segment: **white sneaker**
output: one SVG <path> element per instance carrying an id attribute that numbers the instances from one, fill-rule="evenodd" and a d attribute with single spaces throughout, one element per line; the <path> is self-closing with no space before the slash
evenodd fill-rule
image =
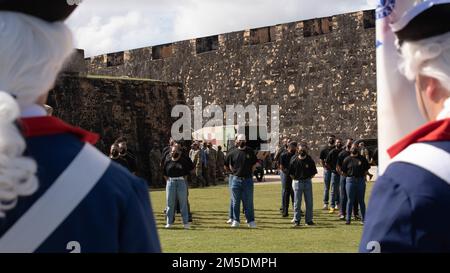
<path id="1" fill-rule="evenodd" d="M 172 227 L 172 225 L 170 224 L 166 224 L 165 228 L 168 229 Z"/>
<path id="2" fill-rule="evenodd" d="M 251 221 L 253 222 L 248 223 L 248 227 L 252 228 L 256 228 L 257 227 L 255 221 Z"/>
<path id="3" fill-rule="evenodd" d="M 183 227 L 184 225 L 184 229 L 190 229 L 190 224 L 184 224 Z"/>
<path id="4" fill-rule="evenodd" d="M 294 223 L 296 220 L 294 217 L 291 221 L 291 223 Z"/>
<path id="5" fill-rule="evenodd" d="M 324 210 L 328 210 L 328 205 L 324 204 L 323 209 Z"/>
<path id="6" fill-rule="evenodd" d="M 240 226 L 240 223 L 236 221 L 233 221 L 231 225 L 232 228 L 236 228 Z"/>
<path id="7" fill-rule="evenodd" d="M 229 220 L 225 223 L 230 224 L 234 221 L 232 219 L 227 219 Z"/>

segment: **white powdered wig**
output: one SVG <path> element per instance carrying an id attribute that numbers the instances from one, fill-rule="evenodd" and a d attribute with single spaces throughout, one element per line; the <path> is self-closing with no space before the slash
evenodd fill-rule
<path id="1" fill-rule="evenodd" d="M 445 34 L 414 42 L 406 42 L 401 46 L 402 62 L 400 65 L 400 70 L 410 81 L 414 81 L 418 75 L 428 76 L 437 79 L 443 88 L 447 90 L 450 96 L 450 32 L 445 33 Z M 438 117 L 438 120 L 450 117 L 450 98 L 444 103 L 444 108 Z"/>
<path id="2" fill-rule="evenodd" d="M 0 156 L 0 217 L 5 217 L 7 211 L 15 207 L 20 196 L 27 196 L 33 194 L 38 188 L 38 181 L 36 176 L 37 164 L 32 158 L 24 157 L 23 154 L 26 148 L 26 142 L 14 122 L 19 118 L 21 110 L 35 103 L 38 98 L 48 92 L 53 86 L 57 76 L 67 58 L 73 52 L 73 41 L 71 31 L 61 22 L 49 23 L 37 18 L 20 13 L 0 11 Z"/>

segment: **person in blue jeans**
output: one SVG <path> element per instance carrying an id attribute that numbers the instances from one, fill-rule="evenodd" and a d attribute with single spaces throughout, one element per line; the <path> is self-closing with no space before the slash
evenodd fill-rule
<path id="1" fill-rule="evenodd" d="M 233 175 L 230 175 L 229 178 L 228 186 L 230 195 L 230 206 L 229 210 L 228 219 L 226 223 L 228 224 L 232 224 L 233 220 L 233 200 L 232 187 Z M 244 212 L 245 214 L 245 211 Z"/>
<path id="2" fill-rule="evenodd" d="M 302 197 L 304 194 L 305 200 L 306 210 L 305 217 L 305 221 L 306 225 L 314 225 L 313 218 L 313 201 L 312 182 L 312 178 L 317 174 L 317 170 L 316 165 L 314 161 L 307 153 L 308 148 L 306 144 L 301 144 L 299 148 L 298 154 L 293 157 L 290 163 L 289 170 L 289 174 L 293 180 L 293 187 L 295 196 L 294 209 L 294 226 L 299 226 L 301 219 L 301 209 Z"/>
<path id="3" fill-rule="evenodd" d="M 189 220 L 189 215 L 187 198 L 188 192 L 187 185 L 185 177 L 192 173 L 194 169 L 194 166 L 190 158 L 182 155 L 180 144 L 175 144 L 171 149 L 170 157 L 169 155 L 164 163 L 163 169 L 164 173 L 164 177 L 167 182 L 166 189 L 166 203 L 167 201 L 166 211 L 167 221 L 166 228 L 171 228 L 173 224 L 174 220 L 176 200 L 178 200 L 180 207 L 184 229 L 190 229 Z"/>
<path id="4" fill-rule="evenodd" d="M 281 182 L 282 180 L 283 182 L 282 173 L 280 170 L 280 159 L 282 154 L 287 151 L 289 140 L 290 139 L 284 138 L 282 141 L 282 145 L 279 147 L 278 148 L 274 156 L 274 161 L 276 162 L 277 174 L 281 175 L 280 176 Z M 284 190 L 284 185 L 285 184 L 281 183 L 281 199 L 280 213 L 281 211 L 282 213 L 284 204 L 283 205 L 284 199 L 284 197 L 283 199 L 285 188 Z M 293 201 L 293 196 L 292 199 Z"/>
<path id="5" fill-rule="evenodd" d="M 289 142 L 287 151 L 283 153 L 280 157 L 280 173 L 283 191 L 282 214 L 283 217 L 288 217 L 289 213 L 288 214 L 289 208 L 289 203 L 291 198 L 295 200 L 294 197 L 294 193 L 292 187 L 292 179 L 289 174 L 289 167 L 291 159 L 295 156 L 297 148 L 297 142 Z"/>
<path id="6" fill-rule="evenodd" d="M 339 153 L 337 162 L 336 169 L 340 174 L 340 207 L 339 216 L 340 220 L 345 220 L 346 216 L 347 197 L 346 188 L 346 180 L 347 178 L 342 171 L 341 168 L 343 162 L 350 154 L 351 148 L 353 144 L 353 139 L 349 137 L 346 141 L 345 148 Z M 353 205 L 353 214 L 356 220 L 360 219 L 359 216 L 359 212 L 358 208 L 359 206 L 357 201 L 356 199 Z"/>
<path id="7" fill-rule="evenodd" d="M 342 164 L 342 171 L 345 175 L 347 177 L 346 182 L 347 203 L 346 210 L 346 224 L 351 224 L 351 214 L 354 202 L 357 201 L 360 207 L 362 222 L 364 222 L 366 209 L 365 204 L 365 192 L 366 186 L 365 177 L 370 167 L 365 157 L 361 156 L 358 148 L 354 144 L 351 149 L 350 156 L 345 159 Z"/>
<path id="8" fill-rule="evenodd" d="M 320 160 L 323 167 L 324 185 L 324 191 L 323 204 L 324 202 L 323 208 L 324 210 L 328 210 L 329 198 L 330 192 L 331 176 L 331 172 L 330 167 L 326 162 L 327 157 L 330 152 L 334 147 L 335 143 L 335 138 L 337 138 L 333 135 L 329 135 L 328 138 L 328 145 L 321 149 L 320 154 Z"/>
<path id="9" fill-rule="evenodd" d="M 336 168 L 339 153 L 342 151 L 343 144 L 341 139 L 337 138 L 335 141 L 335 148 L 332 149 L 329 153 L 326 159 L 326 163 L 329 167 L 331 171 L 331 202 L 330 209 L 329 213 L 334 213 L 335 210 L 338 209 L 338 205 L 340 202 L 340 195 L 339 191 L 340 179 L 340 175 Z"/>
<path id="10" fill-rule="evenodd" d="M 252 178 L 257 160 L 256 155 L 254 150 L 246 146 L 246 139 L 245 135 L 241 134 L 237 136 L 237 148 L 228 153 L 225 161 L 232 174 L 230 183 L 232 204 L 232 222 L 231 227 L 235 228 L 240 226 L 240 204 L 242 200 L 244 211 L 248 224 L 249 228 L 256 228 L 254 212 L 254 205 L 253 198 L 254 186 Z"/>

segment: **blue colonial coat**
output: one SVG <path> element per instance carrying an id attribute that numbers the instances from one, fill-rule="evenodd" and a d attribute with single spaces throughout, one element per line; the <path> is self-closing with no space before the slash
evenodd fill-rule
<path id="1" fill-rule="evenodd" d="M 449 215 L 450 209 L 450 176 L 446 176 L 450 167 L 450 160 L 446 159 L 450 153 L 450 118 L 428 124 L 417 130 L 395 145 L 388 152 L 394 160 L 388 167 L 385 172 L 377 181 L 373 189 L 367 211 L 363 235 L 360 247 L 360 252 L 450 252 L 450 219 Z M 432 154 L 424 154 L 418 150 L 421 145 L 433 150 L 439 151 L 440 157 Z M 396 157 L 410 147 L 409 159 L 395 161 Z M 415 162 L 429 162 L 429 168 Z M 444 172 L 444 176 L 436 174 Z M 440 165 L 437 170 L 436 165 Z"/>
<path id="2" fill-rule="evenodd" d="M 106 171 L 94 187 L 82 201 L 44 242 L 37 248 L 36 252 L 59 252 L 68 253 L 72 251 L 91 252 L 160 252 L 161 250 L 148 192 L 145 181 L 133 175 L 117 163 L 111 162 Z M 6 219 L 0 219 L 0 237 L 11 228 L 14 224 L 52 185 L 57 178 L 67 167 L 78 154 L 86 142 L 94 142 L 98 139 L 96 135 L 69 125 L 53 117 L 37 117 L 24 119 L 21 123 L 26 137 L 27 147 L 25 155 L 34 158 L 38 165 L 39 190 L 30 197 L 21 198 L 13 210 L 8 211 Z M 36 221 L 46 221 L 46 219 L 36 219 Z"/>

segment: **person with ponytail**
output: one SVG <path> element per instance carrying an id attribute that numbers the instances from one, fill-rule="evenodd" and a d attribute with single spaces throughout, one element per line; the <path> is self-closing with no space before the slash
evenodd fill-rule
<path id="1" fill-rule="evenodd" d="M 0 0 L 0 89 L 0 253 L 59 252 L 67 253 L 92 252 L 161 252 L 160 246 L 146 184 L 119 165 L 115 163 L 92 146 L 99 139 L 98 135 L 70 125 L 57 118 L 48 115 L 44 107 L 47 97 L 65 61 L 73 53 L 73 41 L 71 32 L 63 22 L 77 6 L 67 4 L 67 0 L 42 0 L 38 6 L 27 0 Z"/>
<path id="2" fill-rule="evenodd" d="M 391 160 L 385 171 L 375 183 L 367 210 L 363 235 L 360 247 L 360 252 L 450 252 L 450 220 L 447 216 L 450 210 L 450 20 L 450 0 L 406 0 L 398 3 L 393 13 L 386 9 L 391 30 L 395 33 L 397 48 L 402 61 L 398 69 L 407 79 L 415 84 L 415 93 L 411 89 L 411 96 L 416 96 L 417 106 L 427 123 L 405 137 L 387 151 Z M 384 7 L 379 7 L 381 15 Z"/>

